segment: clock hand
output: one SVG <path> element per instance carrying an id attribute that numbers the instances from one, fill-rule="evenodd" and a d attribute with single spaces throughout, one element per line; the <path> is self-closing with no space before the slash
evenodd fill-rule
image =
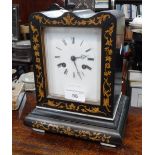
<path id="1" fill-rule="evenodd" d="M 81 57 L 74 57 L 77 59 L 84 59 L 89 56 L 83 55 L 79 56 Z"/>
<path id="2" fill-rule="evenodd" d="M 77 71 L 77 73 L 79 76 L 82 81 L 82 79 L 80 73 L 74 60 L 73 62 Z"/>
<path id="3" fill-rule="evenodd" d="M 75 56 L 71 56 L 71 62 L 72 60 L 77 71 L 77 73 L 79 76 L 82 81 L 82 79 L 80 73 L 77 66 L 75 60 L 76 62 L 76 57 Z"/>

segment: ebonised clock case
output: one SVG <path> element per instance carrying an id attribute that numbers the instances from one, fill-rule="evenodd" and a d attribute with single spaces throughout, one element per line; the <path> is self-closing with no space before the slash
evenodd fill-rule
<path id="1" fill-rule="evenodd" d="M 32 46 L 32 50 L 34 54 L 34 61 L 35 77 L 36 89 L 37 105 L 35 109 L 27 116 L 25 120 L 25 124 L 34 128 L 73 136 L 91 140 L 98 141 L 105 145 L 114 146 L 120 145 L 122 142 L 123 131 L 125 122 L 127 115 L 129 104 L 127 96 L 121 96 L 121 78 L 116 77 L 116 73 L 121 71 L 117 68 L 116 61 L 116 56 L 118 56 L 118 53 L 116 53 L 116 45 L 117 35 L 119 35 L 121 31 L 117 26 L 124 28 L 123 27 L 123 20 L 124 16 L 120 12 L 114 11 L 101 12 L 96 14 L 90 10 L 82 11 L 71 12 L 64 10 L 59 10 L 60 16 L 54 18 L 48 17 L 46 13 L 35 13 L 31 15 L 30 20 L 31 40 Z M 45 74 L 46 71 L 44 63 L 44 58 L 42 38 L 42 28 L 46 26 L 73 27 L 102 27 L 102 48 L 101 91 L 101 102 L 100 106 L 96 106 L 88 104 L 84 104 L 76 102 L 59 100 L 60 99 L 47 98 L 46 90 L 47 82 Z M 116 92 L 116 87 L 120 88 Z M 106 58 L 110 58 L 110 60 Z"/>

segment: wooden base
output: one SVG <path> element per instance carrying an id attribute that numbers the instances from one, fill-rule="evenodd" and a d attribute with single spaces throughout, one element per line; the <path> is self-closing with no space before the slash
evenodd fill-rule
<path id="1" fill-rule="evenodd" d="M 42 107 L 36 107 L 25 119 L 24 123 L 34 129 L 44 130 L 50 132 L 64 134 L 81 138 L 95 141 L 99 141 L 102 145 L 111 146 L 118 146 L 122 144 L 122 141 L 125 123 L 126 120 L 129 107 L 129 101 L 127 97 L 126 96 L 122 96 L 119 103 L 114 120 L 109 120 L 98 118 L 93 118 L 86 116 L 81 116 L 71 113 L 65 113 L 65 111 L 57 111 L 50 109 L 42 109 Z"/>

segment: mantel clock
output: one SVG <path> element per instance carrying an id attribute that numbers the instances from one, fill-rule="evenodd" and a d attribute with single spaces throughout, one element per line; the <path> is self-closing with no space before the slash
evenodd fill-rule
<path id="1" fill-rule="evenodd" d="M 55 133 L 65 134 L 71 136 L 97 141 L 104 145 L 113 146 L 117 146 L 121 144 L 125 121 L 126 120 L 129 104 L 127 97 L 121 94 L 121 66 L 117 60 L 121 58 L 119 50 L 123 41 L 125 20 L 123 14 L 115 10 L 96 13 L 90 10 L 82 10 L 71 12 L 64 10 L 57 10 L 53 11 L 50 11 L 35 13 L 31 15 L 30 20 L 31 42 L 32 50 L 34 54 L 35 83 L 36 89 L 37 106 L 25 119 L 25 124 L 32 127 L 34 129 L 48 131 Z"/>

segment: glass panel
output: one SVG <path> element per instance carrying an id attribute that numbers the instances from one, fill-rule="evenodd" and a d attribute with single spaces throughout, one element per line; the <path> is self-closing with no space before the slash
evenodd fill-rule
<path id="1" fill-rule="evenodd" d="M 76 101 L 86 103 L 97 105 L 100 105 L 100 95 L 101 87 L 100 89 L 101 81 L 101 28 L 89 28 L 57 27 L 45 27 L 44 30 L 45 57 L 46 61 L 46 67 L 48 88 L 47 93 L 49 97 Z"/>

